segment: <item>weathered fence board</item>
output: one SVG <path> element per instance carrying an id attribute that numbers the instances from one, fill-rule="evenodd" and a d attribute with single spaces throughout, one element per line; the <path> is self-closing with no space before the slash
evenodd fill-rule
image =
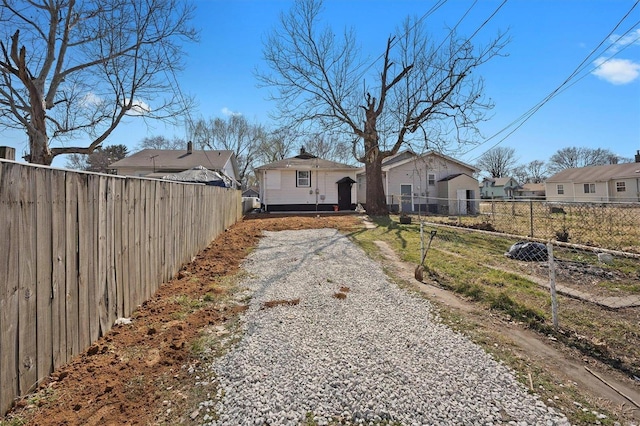
<path id="1" fill-rule="evenodd" d="M 52 344 L 53 368 L 55 369 L 66 363 L 66 309 L 65 305 L 66 299 L 66 220 L 66 179 L 63 173 L 59 173 L 51 182 L 52 204 L 51 217 L 52 229 L 52 309 L 51 313 L 52 331 Z"/>
<path id="2" fill-rule="evenodd" d="M 1 407 L 8 407 L 15 396 L 19 392 L 17 364 L 18 325 L 16 319 L 18 315 L 18 277 L 19 263 L 18 250 L 8 250 L 4 249 L 5 257 L 0 259 L 0 396 Z M 19 239 L 18 218 L 20 210 L 18 193 L 15 189 L 20 178 L 20 170 L 16 168 L 3 167 L 0 179 L 0 208 L 3 213 L 4 223 L 0 225 L 0 242 L 4 240 L 7 247 L 17 247 Z"/>
<path id="3" fill-rule="evenodd" d="M 52 215 L 51 182 L 53 175 L 45 169 L 37 168 L 34 175 L 36 204 L 36 303 L 36 312 L 37 372 L 37 377 L 43 377 L 49 375 L 53 370 L 52 295 L 52 265 L 53 261 L 52 244 Z"/>
<path id="4" fill-rule="evenodd" d="M 80 245 L 79 237 L 80 233 L 79 226 L 79 215 L 78 210 L 79 200 L 84 201 L 84 197 L 81 197 L 80 174 L 69 174 L 66 178 L 65 188 L 66 206 L 66 223 L 65 227 L 66 243 L 66 265 L 65 272 L 66 280 L 64 290 L 64 303 L 60 302 L 64 310 L 66 333 L 66 356 L 65 362 L 71 359 L 75 354 L 79 353 L 79 341 L 78 318 L 79 313 L 78 302 L 80 267 L 78 260 Z"/>
<path id="5" fill-rule="evenodd" d="M 18 355 L 19 389 L 21 393 L 27 393 L 37 380 L 37 317 L 36 294 L 37 289 L 36 278 L 36 239 L 37 229 L 34 233 L 36 220 L 35 191 L 36 178 L 30 174 L 28 169 L 22 169 L 20 181 L 18 185 L 21 194 L 25 194 L 29 198 L 21 203 L 18 225 L 20 238 L 17 245 L 20 259 L 18 274 L 19 295 L 18 310 Z"/>

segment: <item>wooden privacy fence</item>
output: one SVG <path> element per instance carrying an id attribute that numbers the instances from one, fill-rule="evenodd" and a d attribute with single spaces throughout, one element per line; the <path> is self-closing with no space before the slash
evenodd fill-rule
<path id="1" fill-rule="evenodd" d="M 0 414 L 4 414 L 15 397 L 25 394 L 40 380 L 84 350 L 111 328 L 117 318 L 130 316 L 137 306 L 150 298 L 161 284 L 169 280 L 190 259 L 242 216 L 241 191 L 217 187 L 59 170 L 11 162 L 0 161 Z"/>

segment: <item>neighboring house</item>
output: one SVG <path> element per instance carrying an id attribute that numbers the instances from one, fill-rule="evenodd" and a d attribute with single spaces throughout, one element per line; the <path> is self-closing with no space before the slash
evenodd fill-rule
<path id="1" fill-rule="evenodd" d="M 306 152 L 303 147 L 297 156 L 260 166 L 255 170 L 258 179 L 260 190 L 259 196 L 266 211 L 316 211 L 351 210 L 355 209 L 356 192 L 355 181 L 357 167 L 322 159 Z"/>
<path id="2" fill-rule="evenodd" d="M 514 190 L 514 196 L 517 198 L 540 199 L 545 199 L 545 183 L 527 183 L 522 185 Z"/>
<path id="3" fill-rule="evenodd" d="M 516 191 L 520 186 L 515 179 L 508 177 L 504 177 L 500 178 L 484 178 L 481 188 L 481 198 L 486 199 L 510 199 L 514 198 Z"/>
<path id="4" fill-rule="evenodd" d="M 472 166 L 432 150 L 420 156 L 408 149 L 391 157 L 386 158 L 382 163 L 383 179 L 383 185 L 390 211 L 409 212 L 425 212 L 445 214 L 465 214 L 478 212 L 478 181 L 472 175 L 480 170 Z M 358 202 L 366 206 L 366 178 L 365 171 L 361 170 L 357 175 L 358 189 Z"/>
<path id="5" fill-rule="evenodd" d="M 229 179 L 235 187 L 239 187 L 238 178 L 238 168 L 235 155 L 231 150 L 194 150 L 193 145 L 190 141 L 185 150 L 172 150 L 146 149 L 135 153 L 110 165 L 119 175 L 158 178 L 162 178 L 167 175 L 179 173 L 200 166 L 212 171 L 219 173 Z"/>
<path id="6" fill-rule="evenodd" d="M 640 156 L 636 155 L 637 162 L 566 169 L 553 175 L 545 181 L 546 199 L 550 201 L 606 202 L 640 202 Z"/>
<path id="7" fill-rule="evenodd" d="M 259 192 L 257 189 L 251 188 L 249 188 L 242 192 L 242 197 L 259 197 Z"/>

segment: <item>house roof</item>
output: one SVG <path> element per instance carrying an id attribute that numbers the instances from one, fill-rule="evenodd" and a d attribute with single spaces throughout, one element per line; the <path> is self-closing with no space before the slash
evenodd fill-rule
<path id="1" fill-rule="evenodd" d="M 443 178 L 437 181 L 439 182 L 443 182 L 452 180 L 457 178 L 461 176 L 465 176 L 472 179 L 476 179 L 471 176 L 465 173 L 455 173 L 457 174 L 452 174 Z"/>
<path id="2" fill-rule="evenodd" d="M 622 164 L 605 165 L 566 169 L 557 173 L 546 180 L 545 183 L 562 182 L 582 183 L 593 182 L 605 182 L 613 179 L 640 178 L 640 163 L 624 163 Z"/>
<path id="3" fill-rule="evenodd" d="M 518 190 L 522 192 L 527 192 L 525 191 L 532 192 L 543 192 L 545 191 L 545 187 L 544 183 L 526 183 L 521 186 Z"/>
<path id="4" fill-rule="evenodd" d="M 419 155 L 410 150 L 405 150 L 393 156 L 385 158 L 382 162 L 383 170 L 387 170 L 407 163 L 413 161 L 431 156 L 439 157 L 450 162 L 452 162 L 467 168 L 475 172 L 480 171 L 475 167 L 465 163 L 454 158 L 433 150 L 429 150 L 423 154 Z"/>
<path id="5" fill-rule="evenodd" d="M 232 161 L 233 170 L 237 173 L 237 168 L 232 150 L 193 150 L 190 152 L 186 150 L 172 150 L 144 149 L 111 164 L 109 168 L 131 168 L 161 170 L 187 170 L 197 166 L 203 166 L 210 170 L 222 170 L 229 161 Z"/>
<path id="6" fill-rule="evenodd" d="M 258 170 L 276 170 L 280 169 L 303 170 L 321 169 L 326 170 L 330 169 L 333 170 L 357 170 L 358 167 L 323 159 L 312 156 L 307 154 L 285 159 L 260 166 L 255 169 Z"/>
<path id="7" fill-rule="evenodd" d="M 493 182 L 492 186 L 496 187 L 497 186 L 505 186 L 513 179 L 510 177 L 501 177 L 499 178 L 488 178 L 484 180 L 488 181 Z M 518 186 L 516 181 L 516 187 Z"/>

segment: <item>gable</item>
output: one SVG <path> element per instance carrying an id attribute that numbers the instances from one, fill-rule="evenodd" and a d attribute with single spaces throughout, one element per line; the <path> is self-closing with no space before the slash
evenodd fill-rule
<path id="1" fill-rule="evenodd" d="M 421 168 L 430 164 L 438 163 L 444 168 L 449 164 L 453 165 L 455 170 L 462 170 L 468 174 L 472 174 L 480 171 L 477 168 L 448 156 L 434 151 L 430 151 L 420 156 L 408 150 L 384 160 L 382 166 L 383 171 L 388 171 L 394 168 L 400 167 L 410 163 L 414 163 Z"/>

